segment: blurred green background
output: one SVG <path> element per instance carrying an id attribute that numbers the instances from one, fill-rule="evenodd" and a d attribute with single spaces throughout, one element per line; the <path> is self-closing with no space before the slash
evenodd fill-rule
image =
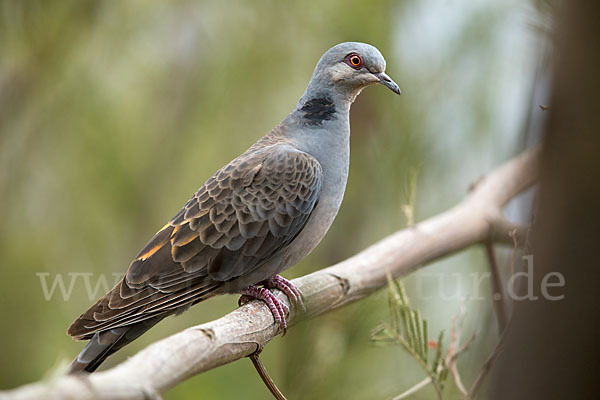
<path id="1" fill-rule="evenodd" d="M 541 114 L 533 99 L 539 96 L 539 59 L 546 40 L 537 27 L 544 18 L 534 3 L 514 0 L 294 1 L 41 1 L 1 0 L 0 7 L 0 285 L 1 347 L 0 390 L 47 377 L 73 358 L 83 346 L 66 335 L 67 326 L 114 283 L 114 274 L 123 273 L 134 255 L 214 171 L 239 154 L 287 115 L 300 97 L 321 54 L 336 43 L 351 40 L 368 42 L 378 47 L 387 59 L 388 73 L 403 88 L 401 98 L 380 87 L 366 89 L 353 106 L 350 176 L 344 204 L 329 234 L 312 255 L 284 275 L 293 278 L 340 261 L 407 224 L 403 211 L 411 176 L 418 176 L 415 209 L 417 221 L 440 212 L 462 199 L 470 182 L 519 151 L 528 139 L 524 133 Z M 399 348 L 376 347 L 369 342 L 369 331 L 388 316 L 387 295 L 384 290 L 363 301 L 295 327 L 285 337 L 272 340 L 262 357 L 275 381 L 290 399 L 384 399 L 400 393 L 425 377 L 415 361 Z M 450 318 L 464 305 L 468 312 L 463 336 L 479 333 L 471 350 L 458 362 L 465 382 L 471 383 L 497 339 L 488 281 L 475 288 L 469 274 L 487 271 L 482 249 L 473 248 L 423 269 L 406 279 L 409 297 L 431 323 L 431 337 L 449 326 Z M 165 395 L 165 399 L 266 399 L 270 395 L 246 359 L 189 379 Z M 237 297 L 227 296 L 199 304 L 181 316 L 167 319 L 106 362 L 103 368 L 113 366 L 152 342 L 190 326 L 215 319 L 236 307 Z M 44 294 L 43 280 L 51 287 L 57 276 L 64 280 L 66 297 L 57 285 L 52 295 Z M 430 387 L 412 397 L 416 399 L 434 398 Z M 457 393 L 452 382 L 445 390 L 450 399 Z M 482 298 L 468 300 L 476 289 Z M 428 297 L 418 294 L 419 281 Z M 88 274 L 91 292 L 81 274 Z"/>

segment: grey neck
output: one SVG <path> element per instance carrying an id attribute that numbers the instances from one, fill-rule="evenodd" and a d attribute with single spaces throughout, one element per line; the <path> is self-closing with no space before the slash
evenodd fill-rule
<path id="1" fill-rule="evenodd" d="M 294 122 L 309 127 L 320 127 L 324 124 L 337 119 L 348 119 L 353 96 L 336 88 L 328 78 L 315 74 L 312 78 L 306 90 L 297 105 L 288 118 L 289 122 Z"/>
<path id="2" fill-rule="evenodd" d="M 293 142 L 295 147 L 315 157 L 321 164 L 325 172 L 326 178 L 336 179 L 340 176 L 346 176 L 349 157 L 349 150 L 350 128 L 349 113 L 351 101 L 348 97 L 331 86 L 320 83 L 313 78 L 308 87 L 295 108 L 282 123 L 284 129 L 279 131 Z"/>

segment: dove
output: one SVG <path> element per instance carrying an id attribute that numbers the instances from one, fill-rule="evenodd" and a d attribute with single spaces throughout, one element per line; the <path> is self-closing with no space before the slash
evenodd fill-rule
<path id="1" fill-rule="evenodd" d="M 348 177 L 350 146 L 350 107 L 360 92 L 369 85 L 380 84 L 401 95 L 399 87 L 385 72 L 386 62 L 379 50 L 367 43 L 345 42 L 330 48 L 319 60 L 306 89 L 293 111 L 279 124 L 238 157 L 220 169 L 206 181 L 178 213 L 151 238 L 131 263 L 123 279 L 71 324 L 67 333 L 76 340 L 90 340 L 69 367 L 69 373 L 92 372 L 109 356 L 137 338 L 165 317 L 183 312 L 193 305 L 216 295 L 241 294 L 241 303 L 256 299 L 264 301 L 273 315 L 274 323 L 285 332 L 288 307 L 268 289 L 279 289 L 288 296 L 291 305 L 302 307 L 302 294 L 298 288 L 279 274 L 306 257 L 322 240 L 335 218 L 342 202 Z"/>

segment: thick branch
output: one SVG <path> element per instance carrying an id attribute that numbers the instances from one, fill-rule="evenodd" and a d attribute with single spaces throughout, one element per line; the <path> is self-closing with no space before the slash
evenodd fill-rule
<path id="1" fill-rule="evenodd" d="M 506 221 L 502 214 L 502 208 L 511 199 L 536 181 L 538 173 L 539 148 L 535 148 L 506 163 L 481 180 L 465 200 L 453 208 L 412 227 L 391 235 L 352 257 L 333 266 L 294 280 L 305 296 L 306 314 L 300 315 L 291 311 L 290 326 L 303 319 L 316 316 L 367 296 L 387 284 L 387 270 L 395 278 L 408 274 L 435 260 L 476 244 L 491 241 L 512 244 L 510 232 L 516 230 L 517 237 L 525 237 L 525 228 Z M 131 399 L 154 398 L 191 376 L 250 355 L 278 334 L 271 313 L 263 302 L 253 301 L 217 320 L 187 329 L 153 344 L 114 368 L 86 376 L 64 376 L 50 382 L 32 384 L 0 394 L 0 398 L 13 399 L 48 399 L 52 398 L 103 399 Z M 288 300 L 279 293 L 283 301 Z"/>

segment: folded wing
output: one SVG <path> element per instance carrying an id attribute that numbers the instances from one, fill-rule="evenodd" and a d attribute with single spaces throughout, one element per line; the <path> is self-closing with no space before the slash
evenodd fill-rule
<path id="1" fill-rule="evenodd" d="M 251 272 L 292 241 L 302 229 L 319 199 L 323 177 L 321 166 L 313 157 L 290 146 L 278 144 L 248 151 L 217 172 L 202 186 L 179 213 L 149 241 L 131 264 L 125 278 L 72 324 L 67 333 L 79 339 L 90 339 L 94 333 L 136 323 L 161 315 L 176 313 L 212 295 L 224 282 Z"/>

